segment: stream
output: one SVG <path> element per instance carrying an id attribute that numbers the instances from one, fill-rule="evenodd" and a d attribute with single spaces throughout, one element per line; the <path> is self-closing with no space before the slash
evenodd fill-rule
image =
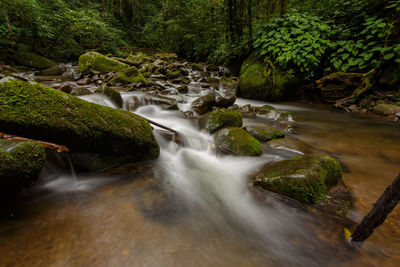
<path id="1" fill-rule="evenodd" d="M 168 96 L 177 98 L 179 110 L 165 110 L 155 104 L 143 105 L 136 109 L 135 113 L 172 128 L 183 134 L 185 146 L 169 141 L 155 131 L 161 150 L 158 160 L 127 164 L 97 174 L 75 173 L 64 154 L 47 162 L 37 185 L 26 193 L 27 197 L 10 217 L 0 221 L 0 266 L 397 266 L 400 261 L 400 210 L 398 206 L 361 248 L 352 248 L 344 238 L 344 227 L 355 227 L 355 224 L 343 224 L 320 212 L 316 213 L 278 201 L 274 198 L 256 199 L 248 187 L 247 176 L 267 162 L 283 159 L 282 155 L 264 153 L 261 157 L 237 157 L 216 155 L 211 136 L 204 131 L 200 131 L 194 122 L 184 117 L 181 113 L 190 109 L 190 103 L 199 96 L 206 93 L 198 82 L 191 81 L 188 94 Z M 336 112 L 322 106 L 291 103 L 267 103 L 279 109 L 291 111 L 295 115 L 297 138 L 337 157 L 343 165 L 343 180 L 353 189 L 356 199 L 355 208 L 348 217 L 357 224 L 369 210 L 375 201 L 400 170 L 400 124 L 375 120 L 355 114 Z M 111 100 L 100 94 L 79 96 L 85 100 L 115 108 Z M 263 106 L 265 102 L 237 99 L 237 105 Z M 121 92 L 125 105 L 131 96 L 142 97 L 141 91 Z M 245 117 L 244 125 L 258 125 L 260 121 Z"/>

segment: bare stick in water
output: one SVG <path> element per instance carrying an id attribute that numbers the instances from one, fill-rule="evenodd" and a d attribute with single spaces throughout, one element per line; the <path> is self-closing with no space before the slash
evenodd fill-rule
<path id="1" fill-rule="evenodd" d="M 350 242 L 364 242 L 373 232 L 375 228 L 376 228 L 384 222 L 387 216 L 395 207 L 400 201 L 400 175 L 399 173 L 390 186 L 388 186 L 382 194 L 374 205 L 373 209 L 366 215 L 362 221 L 357 227 L 355 231 L 350 238 Z"/>
<path id="2" fill-rule="evenodd" d="M 18 140 L 23 141 L 32 141 L 40 144 L 47 148 L 49 148 L 58 152 L 69 152 L 69 150 L 67 147 L 60 145 L 52 143 L 40 141 L 22 137 L 17 136 L 13 135 L 6 134 L 2 132 L 0 132 L 0 139 Z"/>

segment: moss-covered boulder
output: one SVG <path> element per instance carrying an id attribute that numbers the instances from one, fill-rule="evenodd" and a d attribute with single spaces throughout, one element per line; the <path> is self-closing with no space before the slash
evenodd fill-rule
<path id="1" fill-rule="evenodd" d="M 103 74 L 110 72 L 120 72 L 130 67 L 129 65 L 105 56 L 97 52 L 89 52 L 84 54 L 79 57 L 78 68 L 80 72 L 86 73 L 90 70 L 98 71 Z"/>
<path id="2" fill-rule="evenodd" d="M 194 111 L 200 115 L 202 115 L 206 113 L 212 109 L 213 105 L 215 105 L 215 96 L 212 94 L 208 94 L 203 96 L 202 96 L 197 99 L 192 103 L 192 107 L 193 111 Z"/>
<path id="3" fill-rule="evenodd" d="M 43 70 L 41 70 L 35 73 L 35 76 L 58 76 L 63 74 L 67 69 L 67 68 L 64 64 L 60 64 Z"/>
<path id="4" fill-rule="evenodd" d="M 38 69 L 45 69 L 53 67 L 57 65 L 55 62 L 44 57 L 37 55 L 29 53 L 23 52 L 19 53 L 16 53 L 13 57 L 14 60 L 18 63 L 24 66 L 33 68 Z"/>
<path id="5" fill-rule="evenodd" d="M 206 122 L 206 128 L 208 132 L 212 134 L 220 129 L 227 127 L 241 127 L 243 118 L 241 113 L 237 111 L 225 109 L 217 109 L 219 110 L 215 110 L 208 114 Z"/>
<path id="6" fill-rule="evenodd" d="M 243 128 L 245 129 L 244 130 L 261 142 L 266 142 L 273 139 L 282 138 L 285 136 L 284 132 L 273 127 L 262 127 L 256 126 L 252 127 L 248 126 Z"/>
<path id="7" fill-rule="evenodd" d="M 328 156 L 314 155 L 310 154 L 268 164 L 263 167 L 260 172 L 255 175 L 251 179 L 255 185 L 271 191 L 291 197 L 303 203 L 308 203 L 312 204 L 325 198 L 329 188 L 337 184 L 342 182 L 342 171 L 341 166 L 337 160 Z"/>
<path id="8" fill-rule="evenodd" d="M 46 156 L 45 150 L 43 146 L 37 143 L 29 141 L 19 141 L 0 139 L 0 191 L 14 190 L 30 186 L 37 180 L 44 164 Z"/>
<path id="9" fill-rule="evenodd" d="M 216 148 L 219 153 L 227 154 L 239 156 L 260 156 L 262 153 L 262 148 L 260 142 L 245 131 L 243 129 L 231 127 L 232 128 L 224 128 L 218 131 L 215 135 Z"/>
<path id="10" fill-rule="evenodd" d="M 303 82 L 302 78 L 296 77 L 289 71 L 284 71 L 276 67 L 272 68 L 261 62 L 257 61 L 255 54 L 253 54 L 247 59 L 246 59 L 241 67 L 239 85 L 239 96 L 246 98 L 268 101 L 275 101 L 287 99 L 293 91 L 297 89 L 299 85 Z"/>
<path id="11" fill-rule="evenodd" d="M 0 124 L 4 132 L 34 139 L 51 142 L 66 146 L 73 152 L 94 152 L 102 154 L 116 153 L 129 155 L 134 160 L 139 160 L 157 157 L 159 153 L 159 146 L 147 121 L 141 117 L 126 111 L 106 107 L 85 101 L 57 90 L 51 89 L 38 84 L 32 84 L 17 80 L 4 80 L 0 81 Z"/>
<path id="12" fill-rule="evenodd" d="M 123 71 L 115 77 L 108 82 L 108 84 L 112 85 L 119 84 L 126 85 L 124 84 L 138 83 L 147 84 L 147 81 L 139 70 L 135 67 L 129 67 L 129 68 Z"/>

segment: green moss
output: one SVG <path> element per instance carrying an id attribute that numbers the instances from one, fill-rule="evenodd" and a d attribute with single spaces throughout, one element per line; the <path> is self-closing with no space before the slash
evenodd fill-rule
<path id="1" fill-rule="evenodd" d="M 169 79 L 173 79 L 178 78 L 181 74 L 180 70 L 174 70 L 176 71 L 169 72 L 167 76 L 168 76 Z"/>
<path id="2" fill-rule="evenodd" d="M 245 127 L 244 130 L 245 130 L 254 137 L 261 142 L 266 142 L 273 139 L 282 138 L 285 136 L 284 132 L 281 131 L 273 127 Z"/>
<path id="3" fill-rule="evenodd" d="M 123 71 L 129 67 L 129 65 L 125 64 L 113 59 L 107 57 L 99 53 L 95 52 L 89 52 L 80 56 L 79 59 L 78 68 L 80 72 L 86 73 L 90 70 L 99 71 L 100 73 L 117 72 Z"/>
<path id="4" fill-rule="evenodd" d="M 27 67 L 30 67 L 38 69 L 46 69 L 58 65 L 54 62 L 44 57 L 37 55 L 29 53 L 22 52 L 20 53 L 16 53 L 13 58 L 16 61 L 20 64 Z"/>
<path id="5" fill-rule="evenodd" d="M 254 179 L 254 184 L 264 188 L 293 198 L 303 203 L 314 203 L 325 198 L 328 188 L 341 182 L 342 172 L 340 164 L 335 159 L 328 156 L 312 155 L 305 155 L 290 159 L 284 160 L 271 164 L 266 165 Z"/>
<path id="6" fill-rule="evenodd" d="M 37 143 L 29 141 L 22 141 L 6 140 L 0 139 L 0 190 L 11 190 L 29 186 L 36 181 L 43 167 L 46 156 L 45 150 L 43 146 Z"/>
<path id="7" fill-rule="evenodd" d="M 109 84 L 121 84 L 140 83 L 147 84 L 147 82 L 146 80 L 140 71 L 135 67 L 129 67 L 129 68 L 123 71 L 115 77 L 109 81 Z"/>
<path id="8" fill-rule="evenodd" d="M 209 133 L 213 133 L 225 127 L 241 127 L 242 123 L 243 117 L 241 113 L 237 111 L 225 109 L 219 109 L 211 112 L 208 116 L 206 124 L 206 129 L 207 129 Z"/>
<path id="9" fill-rule="evenodd" d="M 230 154 L 240 156 L 260 156 L 262 153 L 262 148 L 260 142 L 245 131 L 240 128 L 224 128 L 216 133 L 215 138 L 217 146 L 217 150 L 222 153 L 226 154 Z"/>
<path id="10" fill-rule="evenodd" d="M 0 123 L 4 132 L 39 140 L 51 142 L 67 146 L 72 151 L 111 153 L 118 153 L 130 155 L 134 159 L 156 158 L 159 153 L 159 148 L 150 126 L 145 119 L 129 112 L 121 110 L 113 109 L 88 102 L 62 92 L 36 84 L 31 84 L 17 80 L 10 80 L 0 84 Z"/>
<path id="11" fill-rule="evenodd" d="M 290 71 L 283 71 L 278 68 L 272 68 L 268 67 L 263 63 L 257 61 L 255 56 L 253 53 L 243 64 L 240 71 L 239 90 L 239 94 L 241 97 L 260 100 L 273 101 L 282 100 L 289 97 L 291 92 L 298 87 L 302 81 L 301 78 L 293 76 Z"/>

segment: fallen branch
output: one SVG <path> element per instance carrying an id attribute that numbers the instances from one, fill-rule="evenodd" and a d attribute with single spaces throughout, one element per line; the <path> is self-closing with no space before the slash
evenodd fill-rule
<path id="1" fill-rule="evenodd" d="M 32 141 L 40 144 L 47 148 L 54 150 L 55 150 L 58 152 L 69 152 L 69 150 L 67 147 L 60 145 L 52 143 L 40 141 L 22 137 L 17 136 L 13 135 L 6 134 L 2 132 L 0 132 L 0 139 L 16 140 L 23 141 Z"/>
<path id="2" fill-rule="evenodd" d="M 372 234 L 375 228 L 376 228 L 384 222 L 387 216 L 395 207 L 400 201 L 400 175 L 399 173 L 390 186 L 388 186 L 382 194 L 374 205 L 373 209 L 366 215 L 362 221 L 358 226 L 350 238 L 350 241 L 355 243 L 355 244 L 363 242 Z"/>

